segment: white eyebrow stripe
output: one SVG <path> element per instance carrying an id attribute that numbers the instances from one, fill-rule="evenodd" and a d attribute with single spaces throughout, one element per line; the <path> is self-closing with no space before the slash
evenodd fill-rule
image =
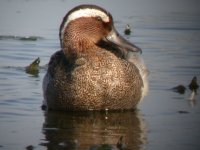
<path id="1" fill-rule="evenodd" d="M 109 16 L 105 13 L 104 12 L 97 9 L 87 8 L 83 8 L 85 9 L 80 9 L 72 13 L 68 16 L 68 18 L 64 24 L 62 29 L 61 30 L 61 39 L 63 39 L 63 37 L 64 31 L 69 22 L 71 22 L 71 21 L 81 17 L 93 17 L 100 16 L 104 22 L 109 22 Z"/>

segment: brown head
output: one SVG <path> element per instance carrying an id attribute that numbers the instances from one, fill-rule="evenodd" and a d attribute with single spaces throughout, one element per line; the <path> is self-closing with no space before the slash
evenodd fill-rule
<path id="1" fill-rule="evenodd" d="M 105 10 L 104 9 L 94 5 L 81 5 L 74 8 L 68 12 L 64 18 L 62 23 L 60 27 L 60 32 L 59 34 L 61 47 L 67 57 L 69 58 L 80 53 L 86 53 L 90 51 L 91 49 L 95 49 L 95 45 L 96 46 L 106 49 L 106 47 L 109 47 L 109 50 L 112 49 L 121 55 L 121 57 L 126 57 L 128 51 L 139 52 L 141 52 L 141 49 L 132 44 L 120 36 L 116 30 L 115 29 L 113 23 L 113 19 L 110 13 Z"/>

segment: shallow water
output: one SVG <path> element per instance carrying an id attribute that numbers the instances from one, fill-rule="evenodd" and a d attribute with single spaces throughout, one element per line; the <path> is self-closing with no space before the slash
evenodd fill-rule
<path id="1" fill-rule="evenodd" d="M 38 75 L 33 75 L 25 73 L 25 66 L 29 65 L 35 58 L 40 57 L 41 61 L 40 66 L 44 66 L 48 62 L 49 58 L 55 51 L 59 49 L 58 30 L 62 18 L 69 9 L 81 3 L 80 1 L 70 2 L 63 0 L 55 2 L 51 0 L 36 1 L 30 0 L 4 0 L 0 2 L 0 149 L 4 150 L 17 149 L 37 149 L 89 149 L 93 150 L 100 149 L 117 149 L 117 143 L 120 138 L 124 141 L 125 149 L 135 149 L 139 150 L 144 149 L 152 150 L 169 149 L 195 150 L 200 148 L 200 98 L 198 90 L 193 100 L 188 100 L 192 92 L 187 88 L 185 94 L 179 94 L 172 91 L 171 88 L 180 84 L 187 86 L 195 75 L 200 79 L 200 2 L 196 0 L 171 0 L 167 1 L 161 0 L 127 0 L 122 2 L 118 0 L 111 4 L 105 0 L 100 2 L 94 1 L 86 1 L 90 3 L 101 5 L 110 11 L 113 15 L 117 30 L 124 36 L 143 50 L 143 57 L 150 71 L 149 81 L 150 83 L 150 92 L 140 104 L 136 112 L 120 112 L 88 113 L 64 113 L 58 112 L 46 113 L 40 109 L 43 100 L 42 93 L 42 80 L 46 70 L 42 67 Z M 125 36 L 123 31 L 128 22 L 133 29 L 131 36 Z M 34 35 L 34 39 L 30 38 L 26 38 Z"/>

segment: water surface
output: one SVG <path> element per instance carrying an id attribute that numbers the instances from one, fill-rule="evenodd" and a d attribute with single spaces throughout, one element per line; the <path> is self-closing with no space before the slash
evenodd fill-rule
<path id="1" fill-rule="evenodd" d="M 182 84 L 187 87 L 194 75 L 200 80 L 200 2 L 197 0 L 171 0 L 167 1 L 161 0 L 128 0 L 121 2 L 120 0 L 114 1 L 87 1 L 84 3 L 90 3 L 97 4 L 104 7 L 112 13 L 115 21 L 115 26 L 120 33 L 143 50 L 143 57 L 150 71 L 149 81 L 150 83 L 150 92 L 140 104 L 136 112 L 120 112 L 88 113 L 64 113 L 58 112 L 46 113 L 40 109 L 43 100 L 42 93 L 42 80 L 46 70 L 42 67 L 38 75 L 33 75 L 25 73 L 25 66 L 29 65 L 35 58 L 40 57 L 41 61 L 40 66 L 47 64 L 50 57 L 56 50 L 59 50 L 58 29 L 62 19 L 67 11 L 73 7 L 83 2 L 79 1 L 70 2 L 66 0 L 61 0 L 57 1 L 49 0 L 36 1 L 32 0 L 4 0 L 0 2 L 0 149 L 4 150 L 17 149 L 26 149 L 30 148 L 37 149 L 117 149 L 117 144 L 121 136 L 126 149 L 135 149 L 139 150 L 146 149 L 150 150 L 171 149 L 194 150 L 199 149 L 200 145 L 199 141 L 200 137 L 200 102 L 199 90 L 193 99 L 189 100 L 191 92 L 188 88 L 184 94 L 175 93 L 170 88 Z M 132 34 L 129 36 L 124 35 L 123 30 L 128 22 L 132 28 Z M 35 40 L 26 40 L 30 36 L 35 36 Z"/>

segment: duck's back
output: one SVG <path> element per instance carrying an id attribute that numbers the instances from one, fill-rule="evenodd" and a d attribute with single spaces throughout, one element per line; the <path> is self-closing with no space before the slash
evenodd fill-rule
<path id="1" fill-rule="evenodd" d="M 114 110 L 119 109 L 134 109 L 141 98 L 142 91 L 143 85 L 141 77 L 138 69 L 132 64 L 123 59 L 117 57 L 112 53 L 108 51 L 100 51 L 91 56 L 89 55 L 84 55 L 80 56 L 71 63 L 68 62 L 63 52 L 59 51 L 52 56 L 50 61 L 48 70 L 43 82 L 43 86 L 44 90 L 45 100 L 49 109 L 62 110 L 95 110 L 110 109 Z"/>

